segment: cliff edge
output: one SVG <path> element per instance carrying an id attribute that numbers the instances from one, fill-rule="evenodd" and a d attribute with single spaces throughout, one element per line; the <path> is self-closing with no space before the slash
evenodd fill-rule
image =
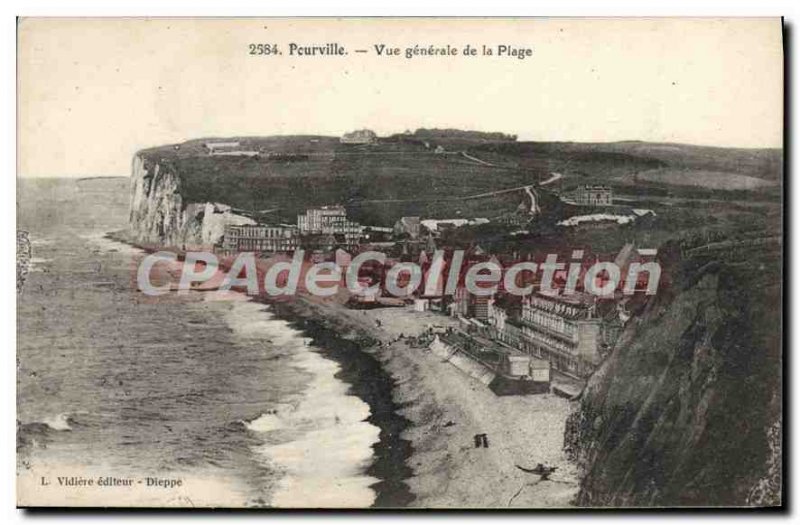
<path id="1" fill-rule="evenodd" d="M 217 243 L 223 235 L 225 224 L 254 224 L 253 219 L 235 214 L 229 205 L 215 202 L 187 202 L 182 186 L 182 179 L 176 167 L 168 159 L 154 160 L 144 153 L 138 153 L 133 158 L 130 193 L 130 232 L 133 239 L 143 243 L 179 247 L 210 247 Z"/>

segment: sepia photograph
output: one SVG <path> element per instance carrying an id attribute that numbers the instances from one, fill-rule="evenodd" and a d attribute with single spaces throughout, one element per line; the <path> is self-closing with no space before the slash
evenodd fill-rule
<path id="1" fill-rule="evenodd" d="M 786 30 L 782 17 L 542 18 L 114 18 L 30 16 L 16 20 L 16 505 L 21 508 L 478 510 L 777 509 L 785 508 L 784 369 L 784 49 Z"/>

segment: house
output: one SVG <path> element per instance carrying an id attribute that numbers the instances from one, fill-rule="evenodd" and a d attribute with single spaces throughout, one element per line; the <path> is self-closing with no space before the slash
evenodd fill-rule
<path id="1" fill-rule="evenodd" d="M 509 353 L 503 355 L 500 360 L 498 367 L 500 371 L 511 376 L 520 377 L 531 377 L 534 381 L 541 382 L 550 383 L 551 377 L 551 364 L 546 360 L 540 359 L 529 356 Z"/>
<path id="2" fill-rule="evenodd" d="M 579 379 L 588 376 L 601 361 L 606 341 L 603 320 L 596 315 L 593 300 L 588 295 L 582 294 L 555 297 L 539 293 L 522 299 L 520 304 L 498 301 L 490 305 L 488 324 L 493 338 L 521 351 L 526 354 L 550 362 L 555 369 Z"/>
<path id="3" fill-rule="evenodd" d="M 537 293 L 523 300 L 520 318 L 517 322 L 522 332 L 522 349 L 531 355 L 546 359 L 558 370 L 574 377 L 585 377 L 595 370 L 601 359 L 600 349 L 602 342 L 602 320 L 595 315 L 594 298 L 586 294 L 574 294 L 567 296 L 553 296 Z"/>
<path id="4" fill-rule="evenodd" d="M 208 152 L 209 155 L 214 156 L 238 156 L 255 157 L 259 155 L 259 151 L 252 151 L 242 150 L 239 142 L 209 142 L 204 144 L 204 146 Z"/>
<path id="5" fill-rule="evenodd" d="M 359 224 L 348 219 L 346 209 L 341 205 L 336 206 L 325 206 L 317 208 L 310 208 L 303 214 L 298 215 L 297 227 L 301 235 L 316 235 L 321 234 L 342 235 L 344 240 L 340 243 L 350 248 L 358 247 L 364 228 Z"/>
<path id="6" fill-rule="evenodd" d="M 389 227 L 371 226 L 364 226 L 362 232 L 364 240 L 371 243 L 382 242 L 390 243 L 392 237 L 394 233 L 394 229 Z"/>
<path id="7" fill-rule="evenodd" d="M 426 219 L 421 221 L 421 225 L 425 227 L 429 231 L 435 234 L 439 233 L 443 230 L 458 228 L 464 226 L 469 226 L 486 224 L 490 222 L 487 218 L 464 219 L 460 218 L 458 219 L 446 219 L 442 220 L 432 219 Z"/>
<path id="8" fill-rule="evenodd" d="M 469 313 L 476 319 L 482 321 L 487 321 L 489 317 L 489 298 L 485 296 L 472 296 Z"/>
<path id="9" fill-rule="evenodd" d="M 453 294 L 452 301 L 449 306 L 450 315 L 454 317 L 462 317 L 468 315 L 469 307 L 469 299 L 470 295 L 465 286 L 458 286 Z"/>
<path id="10" fill-rule="evenodd" d="M 450 363 L 462 371 L 485 385 L 498 396 L 515 395 L 543 394 L 550 391 L 550 365 L 547 361 L 530 356 L 486 338 L 472 328 L 466 327 L 467 331 L 456 329 L 444 334 L 437 334 L 429 347 L 436 356 Z M 468 324 L 475 321 L 462 318 L 458 319 Z"/>
<path id="11" fill-rule="evenodd" d="M 421 312 L 426 311 L 430 309 L 430 301 L 427 299 L 415 298 L 413 303 L 414 311 Z"/>
<path id="12" fill-rule="evenodd" d="M 212 154 L 224 151 L 234 151 L 240 149 L 240 142 L 236 141 L 231 141 L 227 142 L 208 142 L 203 145 L 209 153 Z"/>
<path id="13" fill-rule="evenodd" d="M 393 228 L 393 233 L 395 237 L 402 237 L 414 240 L 418 239 L 420 235 L 420 228 L 421 224 L 420 217 L 410 216 L 408 217 L 401 217 L 395 224 Z"/>
<path id="14" fill-rule="evenodd" d="M 377 142 L 377 135 L 372 131 L 368 129 L 364 129 L 358 130 L 349 133 L 345 133 L 340 139 L 340 143 L 347 144 L 371 144 Z"/>
<path id="15" fill-rule="evenodd" d="M 574 194 L 575 203 L 579 205 L 596 206 L 602 206 L 611 205 L 613 200 L 613 195 L 612 190 L 609 186 L 595 185 L 584 185 L 577 188 Z"/>
<path id="16" fill-rule="evenodd" d="M 222 241 L 222 252 L 229 255 L 245 252 L 253 252 L 258 254 L 291 253 L 298 248 L 298 237 L 297 230 L 293 226 L 281 225 L 246 224 L 244 225 L 225 225 Z"/>

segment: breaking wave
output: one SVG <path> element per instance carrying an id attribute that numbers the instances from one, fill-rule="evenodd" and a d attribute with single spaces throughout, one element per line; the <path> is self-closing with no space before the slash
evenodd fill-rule
<path id="1" fill-rule="evenodd" d="M 291 327 L 288 322 L 278 319 L 261 304 L 250 301 L 232 301 L 230 311 L 224 318 L 237 337 L 261 339 L 290 357 L 290 362 L 282 366 L 293 366 L 310 375 L 304 391 L 290 402 L 277 404 L 256 418 L 242 422 L 247 430 L 259 437 L 263 444 L 253 448 L 258 460 L 268 469 L 279 472 L 281 476 L 270 502 L 272 506 L 317 508 L 326 507 L 367 507 L 374 502 L 377 493 L 370 487 L 380 480 L 365 474 L 373 460 L 373 445 L 379 441 L 380 429 L 366 421 L 371 416 L 369 405 L 357 397 L 348 393 L 350 386 L 336 377 L 341 366 L 320 354 L 303 333 Z M 207 300 L 215 300 L 211 294 Z"/>
<path id="2" fill-rule="evenodd" d="M 67 414 L 58 414 L 54 416 L 43 421 L 47 426 L 54 430 L 59 431 L 65 431 L 72 430 L 70 416 Z"/>

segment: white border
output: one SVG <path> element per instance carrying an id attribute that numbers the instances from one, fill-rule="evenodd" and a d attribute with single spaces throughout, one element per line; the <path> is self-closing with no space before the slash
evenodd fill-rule
<path id="1" fill-rule="evenodd" d="M 0 66 L 2 73 L 2 94 L 0 107 L 2 170 L 6 172 L 0 179 L 3 246 L 10 247 L 15 236 L 15 145 L 16 127 L 15 72 L 16 16 L 370 16 L 782 16 L 792 25 L 795 52 L 791 58 L 791 71 L 796 69 L 800 3 L 790 0 L 728 0 L 724 2 L 709 0 L 675 0 L 655 4 L 638 0 L 542 0 L 526 3 L 504 0 L 468 4 L 464 1 L 400 0 L 382 3 L 374 1 L 332 0 L 256 2 L 244 0 L 115 0 L 111 1 L 11 0 L 2 3 L 0 22 Z M 16 272 L 10 248 L 2 258 L 2 274 L 8 277 L 1 281 L 2 312 L 0 330 L 10 341 L 3 354 L 0 408 L 0 424 L 4 438 L 0 462 L 0 511 L 4 524 L 33 519 L 40 523 L 66 518 L 57 515 L 31 516 L 15 509 L 15 362 L 16 346 L 15 295 L 11 275 Z M 718 521 L 734 518 L 765 519 L 771 515 L 756 514 L 711 516 L 687 516 L 668 514 L 645 518 L 656 522 L 685 518 Z M 150 523 L 196 519 L 198 515 L 133 514 L 125 517 L 127 522 Z M 481 521 L 494 519 L 500 515 L 481 514 L 469 516 L 411 514 L 401 518 L 425 522 L 437 519 Z M 538 514 L 519 515 L 505 515 L 506 519 L 573 522 L 584 517 L 576 514 L 550 516 Z M 381 514 L 333 516 L 328 513 L 302 518 L 314 521 L 355 518 L 375 522 L 393 518 Z M 298 515 L 255 514 L 229 515 L 211 515 L 225 521 L 251 518 L 273 520 L 298 519 Z M 608 522 L 643 518 L 636 515 L 593 515 L 593 519 Z M 123 516 L 111 514 L 102 516 L 65 515 L 67 519 L 105 521 Z M 790 444 L 792 467 L 797 463 L 796 431 Z M 793 310 L 787 326 L 800 326 L 800 311 Z M 795 356 L 788 377 L 798 378 L 798 360 Z M 796 156 L 798 137 L 793 135 L 787 145 Z M 796 213 L 791 223 L 785 226 L 788 233 L 795 231 L 798 226 Z M 798 201 L 798 184 L 791 184 L 791 197 Z M 797 490 L 791 487 L 790 501 L 797 507 Z M 798 287 L 796 276 L 790 291 L 793 297 Z M 791 395 L 791 401 L 790 408 L 798 406 L 796 395 Z M 792 243 L 792 259 L 797 260 L 796 243 Z M 791 95 L 795 98 L 798 85 L 794 83 Z M 787 356 L 793 348 L 790 344 L 784 351 Z M 797 486 L 796 475 L 791 478 Z"/>

